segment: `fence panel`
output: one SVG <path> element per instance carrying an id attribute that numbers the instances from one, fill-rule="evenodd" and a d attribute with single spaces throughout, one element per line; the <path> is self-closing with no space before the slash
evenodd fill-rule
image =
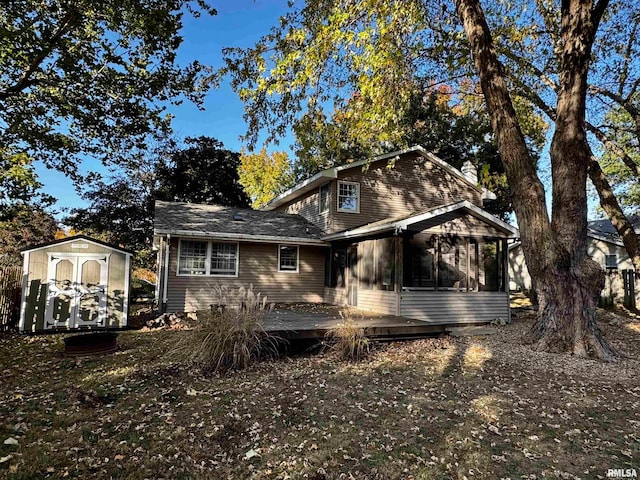
<path id="1" fill-rule="evenodd" d="M 22 267 L 5 267 L 0 269 L 0 330 L 7 330 L 16 326 L 19 320 L 20 305 L 22 284 L 22 278 L 23 274 Z"/>

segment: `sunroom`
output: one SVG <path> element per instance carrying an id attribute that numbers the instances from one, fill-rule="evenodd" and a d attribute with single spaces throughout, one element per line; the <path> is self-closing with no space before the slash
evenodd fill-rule
<path id="1" fill-rule="evenodd" d="M 453 204 L 374 223 L 325 237 L 333 243 L 325 264 L 325 302 L 350 305 L 360 309 L 402 316 L 435 324 L 466 323 L 480 323 L 509 316 L 507 253 L 507 239 L 517 236 L 517 229 L 466 201 Z"/>

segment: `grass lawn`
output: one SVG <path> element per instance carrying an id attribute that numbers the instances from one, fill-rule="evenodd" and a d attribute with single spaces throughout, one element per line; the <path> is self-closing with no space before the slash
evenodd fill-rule
<path id="1" fill-rule="evenodd" d="M 340 363 L 332 354 L 280 359 L 223 377 L 204 377 L 192 369 L 174 364 L 167 352 L 173 339 L 190 332 L 180 331 L 127 332 L 119 336 L 120 352 L 103 357 L 78 360 L 62 357 L 62 336 L 0 336 L 0 478 L 141 478 L 370 479 L 478 479 L 605 478 L 608 468 L 634 468 L 640 473 L 640 321 L 612 326 L 603 322 L 603 330 L 623 356 L 616 365 L 531 351 L 524 340 L 532 319 L 525 317 L 487 337 L 444 338 L 383 345 L 365 362 L 357 364 Z M 2 444 L 8 439 L 17 440 L 17 444 Z"/>

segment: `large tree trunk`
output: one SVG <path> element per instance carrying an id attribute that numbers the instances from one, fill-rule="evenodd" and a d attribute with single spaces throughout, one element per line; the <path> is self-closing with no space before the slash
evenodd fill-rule
<path id="1" fill-rule="evenodd" d="M 597 298 L 604 284 L 604 271 L 586 254 L 586 177 L 590 151 L 584 130 L 584 105 L 586 93 L 586 75 L 593 37 L 601 11 L 592 17 L 591 4 L 588 0 L 568 0 L 562 1 L 564 50 L 561 55 L 561 72 L 556 128 L 551 150 L 553 185 L 553 219 L 549 221 L 542 184 L 537 175 L 535 164 L 528 151 L 507 88 L 502 66 L 496 55 L 490 31 L 478 0 L 454 0 L 469 42 L 501 156 L 512 191 L 514 207 L 518 221 L 526 263 L 536 287 L 540 305 L 535 332 L 539 337 L 538 348 L 552 351 L 568 351 L 580 356 L 592 355 L 609 360 L 615 359 L 613 351 L 602 337 L 595 320 Z"/>

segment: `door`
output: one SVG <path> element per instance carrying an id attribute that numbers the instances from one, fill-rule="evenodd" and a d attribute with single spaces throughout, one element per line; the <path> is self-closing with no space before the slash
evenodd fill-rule
<path id="1" fill-rule="evenodd" d="M 106 326 L 108 266 L 108 255 L 76 254 L 49 254 L 48 277 L 48 291 L 45 312 L 45 328 L 50 329 L 62 327 L 71 328 Z"/>
<path id="2" fill-rule="evenodd" d="M 357 245 L 353 245 L 347 249 L 347 304 L 351 306 L 357 306 L 358 288 L 358 262 Z"/>

